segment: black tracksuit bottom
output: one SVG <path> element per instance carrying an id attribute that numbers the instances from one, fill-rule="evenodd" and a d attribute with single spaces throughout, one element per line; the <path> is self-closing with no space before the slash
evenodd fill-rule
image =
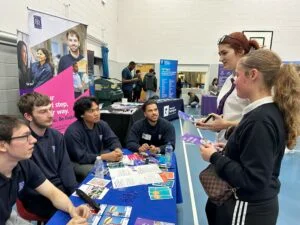
<path id="1" fill-rule="evenodd" d="M 206 208 L 206 213 L 209 225 L 276 225 L 279 210 L 278 199 L 278 195 L 272 199 L 255 203 L 250 203 L 239 200 L 235 200 L 233 197 L 226 201 L 223 205 L 219 206 L 216 205 L 209 200 L 207 201 Z"/>

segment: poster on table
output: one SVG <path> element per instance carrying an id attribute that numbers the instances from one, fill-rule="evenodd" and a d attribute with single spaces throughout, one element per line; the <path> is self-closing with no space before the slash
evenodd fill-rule
<path id="1" fill-rule="evenodd" d="M 232 74 L 232 70 L 228 70 L 224 69 L 224 68 L 223 64 L 219 64 L 218 71 L 218 86 L 221 88 L 225 82 L 228 77 Z"/>
<path id="2" fill-rule="evenodd" d="M 176 88 L 177 70 L 178 62 L 177 60 L 173 60 L 161 59 L 160 62 L 160 98 L 176 98 Z"/>
<path id="3" fill-rule="evenodd" d="M 63 133 L 66 129 L 75 119 L 73 111 L 73 105 L 77 97 L 85 95 L 89 95 L 89 80 L 87 68 L 86 50 L 87 26 L 79 23 L 34 10 L 28 9 L 28 35 L 18 31 L 18 38 L 17 49 L 19 76 L 20 95 L 35 91 L 49 96 L 52 102 L 54 117 L 52 127 Z"/>

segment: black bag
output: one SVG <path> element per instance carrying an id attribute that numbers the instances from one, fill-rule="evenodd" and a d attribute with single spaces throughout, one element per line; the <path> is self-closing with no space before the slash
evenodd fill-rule
<path id="1" fill-rule="evenodd" d="M 206 193 L 211 201 L 217 205 L 221 205 L 227 200 L 234 194 L 235 198 L 238 199 L 236 195 L 236 188 L 231 187 L 228 183 L 220 178 L 217 174 L 215 170 L 215 168 L 213 164 L 211 164 L 199 174 L 199 179 Z"/>

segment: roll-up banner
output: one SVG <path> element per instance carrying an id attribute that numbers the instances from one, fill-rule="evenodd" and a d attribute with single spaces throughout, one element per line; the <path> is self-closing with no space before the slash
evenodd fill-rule
<path id="1" fill-rule="evenodd" d="M 18 38 L 17 49 L 19 74 L 20 94 L 21 95 L 35 91 L 49 96 L 51 100 L 54 114 L 54 118 L 52 127 L 63 133 L 68 126 L 75 120 L 73 109 L 74 102 L 79 96 L 89 95 L 89 80 L 87 68 L 87 61 L 86 57 L 87 53 L 87 26 L 83 24 L 34 10 L 28 9 L 28 35 L 18 31 Z"/>

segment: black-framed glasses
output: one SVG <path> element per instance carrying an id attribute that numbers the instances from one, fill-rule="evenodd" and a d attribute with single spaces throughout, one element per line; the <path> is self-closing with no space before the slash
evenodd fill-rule
<path id="1" fill-rule="evenodd" d="M 23 140 L 27 139 L 25 140 L 29 141 L 29 137 L 32 136 L 32 133 L 30 132 L 26 133 L 25 135 L 12 137 L 11 136 L 10 140 L 19 139 L 25 139 Z"/>
<path id="2" fill-rule="evenodd" d="M 218 41 L 218 45 L 223 43 L 225 40 L 229 38 L 230 39 L 237 40 L 235 41 L 241 42 L 239 39 L 231 37 L 232 36 L 227 35 L 223 35 Z"/>

